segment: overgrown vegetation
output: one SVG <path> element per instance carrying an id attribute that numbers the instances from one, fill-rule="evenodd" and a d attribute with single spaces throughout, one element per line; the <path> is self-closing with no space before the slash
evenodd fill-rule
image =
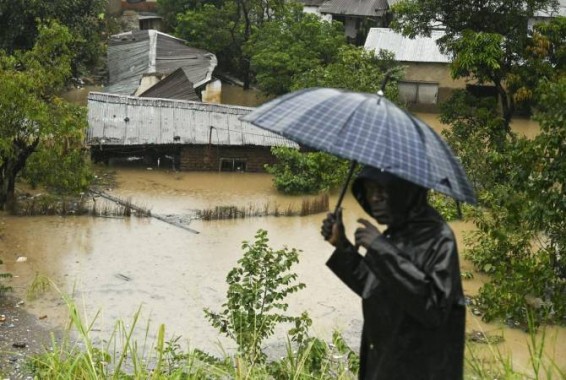
<path id="1" fill-rule="evenodd" d="M 251 364 L 264 362 L 266 357 L 262 349 L 263 341 L 272 335 L 277 324 L 282 323 L 289 323 L 295 326 L 288 332 L 292 340 L 300 344 L 304 343 L 307 338 L 307 328 L 313 323 L 305 312 L 300 316 L 292 316 L 284 314 L 289 306 L 285 301 L 288 295 L 305 288 L 305 283 L 296 282 L 298 275 L 290 271 L 291 267 L 298 262 L 299 250 L 285 248 L 274 251 L 268 244 L 267 230 L 258 230 L 255 236 L 255 242 L 244 241 L 242 245 L 244 252 L 243 257 L 238 261 L 238 265 L 229 272 L 226 279 L 228 289 L 222 311 L 214 312 L 209 309 L 205 309 L 206 316 L 213 326 L 221 333 L 234 340 L 238 346 L 238 355 Z"/>
<path id="2" fill-rule="evenodd" d="M 498 182 L 496 178 L 491 179 L 492 184 L 481 191 L 481 200 L 489 209 L 479 211 L 473 216 L 478 229 L 468 241 L 469 250 L 467 255 L 478 269 L 491 275 L 492 280 L 481 289 L 479 298 L 486 320 L 500 318 L 526 327 L 526 316 L 529 309 L 537 322 L 563 323 L 566 317 L 566 262 L 564 256 L 564 218 L 566 214 L 566 205 L 563 189 L 566 158 L 563 141 L 566 137 L 564 129 L 564 108 L 566 104 L 566 78 L 562 77 L 557 83 L 544 83 L 540 89 L 544 103 L 540 103 L 537 117 L 541 126 L 541 133 L 533 140 L 518 138 L 506 140 L 504 152 L 490 152 L 487 163 L 494 169 L 492 174 L 500 173 L 504 180 Z M 473 166 L 472 175 L 478 171 L 477 166 Z M 482 154 L 480 159 L 485 160 L 486 154 Z M 471 146 L 475 139 L 470 138 Z"/>
<path id="3" fill-rule="evenodd" d="M 42 25 L 47 25 L 54 21 L 68 30 L 74 37 L 70 44 L 73 54 L 70 64 L 72 69 L 72 74 L 75 78 L 97 65 L 104 52 L 103 35 L 106 26 L 104 12 L 107 1 L 103 0 L 58 0 L 34 1 L 15 0 L 0 2 L 0 25 L 4 26 L 0 31 L 0 50 L 4 50 L 11 54 L 17 51 L 30 51 L 40 38 Z"/>
<path id="4" fill-rule="evenodd" d="M 527 27 L 527 21 L 538 10 L 557 4 L 553 1 L 541 0 L 531 2 L 503 0 L 476 5 L 463 1 L 434 0 L 430 1 L 401 1 L 394 8 L 398 15 L 394 25 L 407 36 L 428 35 L 434 22 L 441 22 L 446 28 L 446 35 L 438 41 L 441 49 L 453 56 L 452 77 L 473 79 L 480 85 L 493 86 L 498 96 L 478 98 L 467 92 L 458 92 L 443 106 L 441 122 L 452 125 L 444 134 L 463 164 L 477 191 L 482 208 L 472 214 L 477 230 L 468 241 L 467 257 L 475 264 L 477 269 L 490 275 L 492 280 L 482 288 L 477 301 L 486 320 L 502 319 L 514 326 L 528 327 L 527 314 L 531 314 L 536 326 L 543 322 L 563 324 L 566 319 L 566 244 L 564 236 L 566 215 L 565 178 L 565 122 L 566 97 L 565 58 L 566 18 L 557 17 L 546 23 L 537 24 L 531 29 Z M 541 127 L 540 135 L 531 140 L 515 135 L 511 128 L 511 119 L 520 111 L 533 112 Z"/>
<path id="5" fill-rule="evenodd" d="M 32 50 L 16 51 L 10 56 L 0 50 L 0 80 L 2 87 L 0 94 L 0 113 L 3 117 L 0 126 L 0 210 L 14 201 L 15 183 L 18 176 L 26 168 L 27 177 L 33 185 L 43 184 L 61 193 L 75 192 L 86 189 L 91 179 L 91 172 L 88 158 L 84 149 L 84 135 L 87 125 L 85 109 L 61 101 L 56 95 L 65 85 L 71 74 L 72 48 L 73 37 L 67 28 L 54 22 L 39 26 L 39 35 Z"/>
<path id="6" fill-rule="evenodd" d="M 302 3 L 276 0 L 263 1 L 255 0 L 208 0 L 201 2 L 180 2 L 176 0 L 159 0 L 159 9 L 173 27 L 177 36 L 190 41 L 192 45 L 215 53 L 219 61 L 219 68 L 239 78 L 247 89 L 254 83 L 265 95 L 280 95 L 296 89 L 311 86 L 325 86 L 371 92 L 379 90 L 383 73 L 390 67 L 399 65 L 386 53 L 376 56 L 360 47 L 355 47 L 347 43 L 342 22 L 327 21 L 313 14 L 304 12 Z M 395 89 L 393 94 L 386 90 L 386 95 L 395 102 L 396 96 L 396 87 L 393 80 L 390 89 Z"/>
<path id="7" fill-rule="evenodd" d="M 536 321 L 532 314 L 527 313 L 528 344 L 529 361 L 521 366 L 515 365 L 509 354 L 503 353 L 498 345 L 502 340 L 503 336 L 490 336 L 480 331 L 475 332 L 483 338 L 478 340 L 468 339 L 465 358 L 466 366 L 466 375 L 472 379 L 563 379 L 566 375 L 561 362 L 545 354 L 545 348 L 549 341 L 545 327 L 537 334 Z"/>
<path id="8" fill-rule="evenodd" d="M 277 163 L 266 167 L 267 172 L 274 176 L 273 182 L 277 190 L 286 194 L 313 194 L 334 189 L 344 182 L 349 166 L 348 162 L 335 156 L 322 152 L 313 152 L 303 153 L 293 148 L 279 147 L 273 147 L 271 151 L 277 159 Z"/>

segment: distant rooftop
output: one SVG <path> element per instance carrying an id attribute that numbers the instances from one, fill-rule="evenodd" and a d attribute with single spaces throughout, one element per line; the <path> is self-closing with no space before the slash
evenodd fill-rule
<path id="1" fill-rule="evenodd" d="M 566 0 L 559 0 L 558 3 L 558 8 L 556 9 L 550 9 L 537 11 L 535 14 L 536 17 L 554 17 L 559 16 L 566 17 Z"/>
<path id="2" fill-rule="evenodd" d="M 208 51 L 187 46 L 185 41 L 164 33 L 154 30 L 142 30 L 123 33 L 111 36 L 108 48 L 109 83 L 104 92 L 128 95 L 134 94 L 138 87 L 143 75 L 151 73 L 170 74 L 179 68 L 183 68 L 188 78 L 195 88 L 202 86 L 211 80 L 213 72 L 217 64 L 216 56 Z"/>
<path id="3" fill-rule="evenodd" d="M 320 5 L 319 10 L 321 14 L 345 15 L 354 16 L 382 16 L 389 9 L 388 0 L 328 0 Z"/>
<path id="4" fill-rule="evenodd" d="M 377 52 L 382 49 L 387 50 L 395 54 L 395 60 L 402 62 L 432 62 L 447 63 L 451 62 L 451 58 L 447 55 L 441 53 L 435 41 L 446 34 L 442 31 L 433 31 L 430 37 L 418 37 L 411 39 L 393 31 L 388 28 L 371 28 L 368 34 L 364 47 L 367 51 L 373 51 Z"/>

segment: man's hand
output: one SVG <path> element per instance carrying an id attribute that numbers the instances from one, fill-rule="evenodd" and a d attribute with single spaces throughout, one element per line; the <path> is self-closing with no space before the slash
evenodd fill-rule
<path id="1" fill-rule="evenodd" d="M 323 221 L 321 229 L 321 233 L 325 240 L 326 240 L 332 245 L 336 247 L 343 247 L 347 246 L 351 244 L 346 237 L 345 230 L 343 223 L 342 216 L 342 208 L 340 208 L 334 213 L 328 213 L 326 218 Z"/>
<path id="2" fill-rule="evenodd" d="M 364 226 L 362 227 L 358 227 L 355 232 L 355 242 L 357 247 L 361 246 L 368 249 L 374 241 L 376 239 L 381 236 L 381 232 L 372 224 L 368 220 L 360 218 L 356 221 Z"/>

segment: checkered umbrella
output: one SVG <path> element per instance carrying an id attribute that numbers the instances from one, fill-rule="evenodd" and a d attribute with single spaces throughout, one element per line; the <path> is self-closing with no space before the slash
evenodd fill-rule
<path id="1" fill-rule="evenodd" d="M 433 189 L 450 196 L 457 200 L 475 204 L 476 200 L 473 190 L 461 166 L 444 140 L 426 124 L 379 95 L 352 92 L 328 88 L 311 88 L 287 94 L 264 104 L 241 118 L 256 126 L 279 134 L 300 144 L 360 163 L 376 167 L 426 188 Z"/>

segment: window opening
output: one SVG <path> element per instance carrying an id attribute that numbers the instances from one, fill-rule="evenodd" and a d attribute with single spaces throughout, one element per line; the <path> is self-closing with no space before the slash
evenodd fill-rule
<path id="1" fill-rule="evenodd" d="M 246 170 L 246 160 L 242 158 L 221 158 L 220 161 L 220 171 L 227 172 L 245 172 Z"/>

